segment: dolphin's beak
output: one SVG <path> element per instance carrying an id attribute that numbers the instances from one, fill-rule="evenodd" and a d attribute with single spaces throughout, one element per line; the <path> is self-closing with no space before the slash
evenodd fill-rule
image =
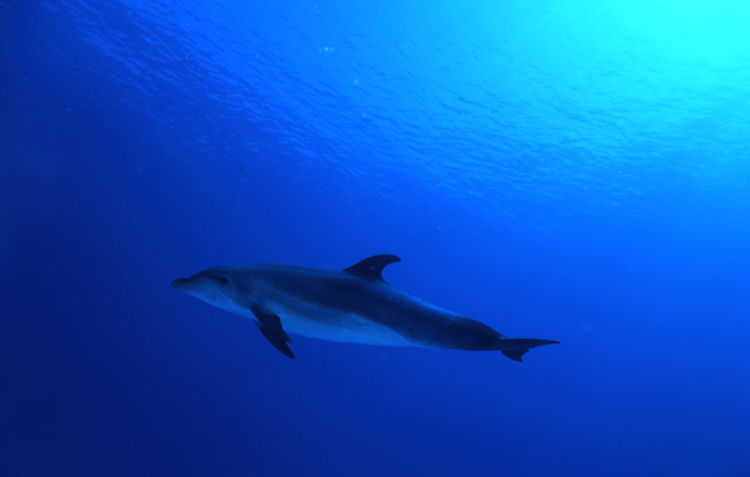
<path id="1" fill-rule="evenodd" d="M 172 281 L 171 285 L 174 289 L 182 291 L 184 289 L 184 285 L 188 284 L 192 281 L 191 280 L 187 278 L 179 278 Z"/>

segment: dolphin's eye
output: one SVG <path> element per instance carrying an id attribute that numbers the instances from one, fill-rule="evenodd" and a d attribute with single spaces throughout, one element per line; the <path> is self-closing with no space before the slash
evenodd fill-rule
<path id="1" fill-rule="evenodd" d="M 228 284 L 229 280 L 225 276 L 216 274 L 207 274 L 206 276 L 211 279 L 218 282 L 223 285 L 224 285 Z"/>

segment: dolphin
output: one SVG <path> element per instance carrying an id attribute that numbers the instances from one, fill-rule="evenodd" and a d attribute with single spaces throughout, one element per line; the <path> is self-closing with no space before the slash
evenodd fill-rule
<path id="1" fill-rule="evenodd" d="M 382 277 L 382 270 L 389 264 L 401 261 L 397 256 L 384 254 L 370 257 L 340 271 L 271 264 L 256 264 L 212 267 L 199 272 L 189 278 L 177 278 L 172 283 L 172 287 L 229 312 L 252 319 L 266 339 L 277 349 L 290 358 L 296 358 L 288 345 L 293 342 L 289 334 L 341 342 L 397 346 L 414 346 L 466 350 L 499 350 L 510 359 L 521 362 L 524 353 L 537 346 L 560 343 L 552 340 L 518 338 L 510 339 L 481 322 L 451 312 L 414 297 L 386 283 Z"/>

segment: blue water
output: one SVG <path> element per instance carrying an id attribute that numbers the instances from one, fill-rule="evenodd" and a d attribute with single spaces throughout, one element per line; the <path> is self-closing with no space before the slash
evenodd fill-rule
<path id="1" fill-rule="evenodd" d="M 393 2 L 182 0 L 0 0 L 0 476 L 205 475 L 297 476 L 472 475 L 559 476 L 750 476 L 750 16 L 747 1 L 625 1 Z M 353 345 L 295 337 L 293 361 L 276 351 L 250 322 L 170 289 L 171 280 L 217 265 L 261 262 L 342 269 L 379 252 L 395 254 L 404 260 L 385 269 L 385 280 L 415 296 L 486 323 L 507 336 L 560 340 L 561 344 L 534 349 L 518 364 L 498 353 Z"/>

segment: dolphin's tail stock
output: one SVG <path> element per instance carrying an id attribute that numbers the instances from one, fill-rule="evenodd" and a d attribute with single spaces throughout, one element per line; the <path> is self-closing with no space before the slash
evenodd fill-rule
<path id="1" fill-rule="evenodd" d="M 551 340 L 518 338 L 514 339 L 502 337 L 497 340 L 497 350 L 499 350 L 507 357 L 515 361 L 522 362 L 522 356 L 532 348 L 549 344 L 558 344 L 561 342 Z"/>

